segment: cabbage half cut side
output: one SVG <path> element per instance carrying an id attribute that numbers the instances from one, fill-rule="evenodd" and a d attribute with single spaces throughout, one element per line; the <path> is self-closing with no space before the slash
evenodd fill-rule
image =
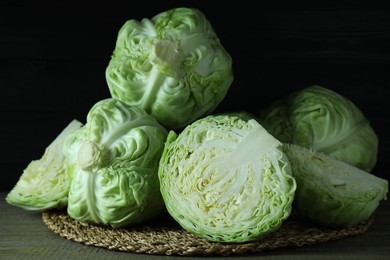
<path id="1" fill-rule="evenodd" d="M 209 116 L 195 122 L 178 135 L 171 131 L 168 137 L 159 168 L 160 188 L 168 211 L 175 220 L 186 230 L 210 241 L 221 242 L 243 242 L 255 240 L 279 228 L 284 220 L 290 215 L 295 189 L 295 181 L 291 175 L 291 171 L 287 158 L 279 148 L 280 142 L 266 132 L 264 128 L 253 119 L 248 121 L 242 120 L 235 116 L 222 116 Z"/>

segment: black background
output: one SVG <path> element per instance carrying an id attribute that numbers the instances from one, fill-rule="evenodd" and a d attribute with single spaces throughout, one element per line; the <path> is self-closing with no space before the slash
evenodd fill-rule
<path id="1" fill-rule="evenodd" d="M 94 103 L 109 96 L 104 73 L 114 47 L 118 30 L 126 20 L 150 18 L 160 12 L 179 6 L 195 7 L 203 11 L 212 24 L 223 45 L 233 58 L 234 82 L 226 97 L 215 112 L 244 110 L 256 114 L 264 107 L 281 96 L 314 84 L 318 84 L 336 91 L 353 101 L 364 113 L 377 133 L 380 141 L 378 161 L 373 173 L 388 180 L 390 148 L 390 121 L 388 116 L 390 76 L 390 11 L 380 4 L 365 4 L 353 1 L 332 3 L 321 1 L 311 5 L 307 4 L 288 6 L 278 1 L 234 1 L 230 3 L 203 1 L 39 1 L 0 0 L 0 86 L 1 92 L 0 115 L 0 191 L 9 191 L 30 161 L 41 157 L 46 147 L 73 118 L 84 122 L 86 114 Z"/>

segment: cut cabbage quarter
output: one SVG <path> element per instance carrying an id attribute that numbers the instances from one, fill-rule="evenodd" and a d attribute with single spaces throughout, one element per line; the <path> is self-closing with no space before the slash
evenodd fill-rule
<path id="1" fill-rule="evenodd" d="M 210 241 L 225 242 L 243 242 L 257 239 L 279 228 L 284 220 L 289 217 L 296 186 L 287 157 L 279 148 L 281 143 L 271 135 L 254 119 L 245 120 L 237 116 L 230 115 L 207 116 L 186 127 L 178 136 L 173 130 L 169 133 L 159 167 L 160 188 L 168 212 L 186 231 L 196 234 Z"/>
<path id="2" fill-rule="evenodd" d="M 74 118 L 49 145 L 40 159 L 31 161 L 24 170 L 20 178 L 12 190 L 6 195 L 6 200 L 9 204 L 20 207 L 26 210 L 37 211 L 43 211 L 49 209 L 66 207 L 68 200 L 68 196 L 71 180 L 71 176 L 68 171 L 69 161 L 63 150 L 63 143 L 67 136 L 82 129 L 83 124 Z"/>
<path id="3" fill-rule="evenodd" d="M 349 227 L 367 219 L 371 216 L 378 206 L 381 200 L 385 199 L 388 192 L 388 181 L 366 172 L 358 168 L 333 158 L 323 153 L 319 153 L 309 149 L 295 145 L 286 144 L 283 149 L 290 161 L 293 175 L 297 183 L 297 187 L 294 204 L 294 209 L 301 215 L 320 225 L 328 227 Z"/>

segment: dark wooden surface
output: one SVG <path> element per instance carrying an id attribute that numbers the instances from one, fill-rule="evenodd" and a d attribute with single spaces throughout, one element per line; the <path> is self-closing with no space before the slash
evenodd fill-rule
<path id="1" fill-rule="evenodd" d="M 253 254 L 224 257 L 208 256 L 193 256 L 189 257 L 171 256 L 161 256 L 114 251 L 93 246 L 89 246 L 72 241 L 62 237 L 49 230 L 42 221 L 41 214 L 29 212 L 9 205 L 4 201 L 5 193 L 0 193 L 0 259 L 5 259 L 9 260 L 18 259 L 111 259 L 213 259 L 259 259 L 263 257 L 276 260 L 281 259 L 287 260 L 294 259 L 310 259 L 323 260 L 327 259 L 338 260 L 375 260 L 379 259 L 384 260 L 388 260 L 390 256 L 390 221 L 390 201 L 384 201 L 378 208 L 374 216 L 374 221 L 366 232 L 360 235 L 348 237 L 339 240 L 308 246 L 285 248 Z"/>

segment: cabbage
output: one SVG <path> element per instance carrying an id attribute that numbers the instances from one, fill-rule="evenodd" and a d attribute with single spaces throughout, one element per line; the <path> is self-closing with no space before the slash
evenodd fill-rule
<path id="1" fill-rule="evenodd" d="M 296 186 L 287 157 L 279 148 L 280 142 L 265 131 L 265 129 L 253 119 L 245 120 L 241 116 L 228 115 L 210 115 L 194 122 L 188 126 L 178 135 L 173 131 L 169 132 L 159 167 L 160 188 L 168 213 L 186 230 L 210 241 L 223 242 L 243 242 L 257 239 L 279 228 L 284 220 L 289 217 Z"/>
<path id="2" fill-rule="evenodd" d="M 75 119 L 70 122 L 52 142 L 47 146 L 43 155 L 40 159 L 31 161 L 24 170 L 18 181 L 10 192 L 6 195 L 6 200 L 9 204 L 20 207 L 27 210 L 38 211 L 43 211 L 49 209 L 66 207 L 68 199 L 68 194 L 71 178 L 67 170 L 69 162 L 62 149 L 65 138 L 70 134 L 77 131 L 82 127 L 82 123 Z"/>
<path id="3" fill-rule="evenodd" d="M 276 101 L 260 112 L 259 121 L 269 132 L 279 140 L 286 143 L 292 143 L 324 153 L 334 158 L 350 164 L 370 173 L 377 161 L 378 145 L 378 138 L 370 123 L 357 106 L 348 99 L 329 89 L 320 86 L 314 85 L 291 94 Z"/>
<path id="4" fill-rule="evenodd" d="M 316 152 L 312 150 L 292 144 L 285 144 L 283 150 L 289 159 L 291 165 L 293 176 L 297 182 L 297 186 L 293 208 L 300 215 L 320 225 L 327 227 L 349 227 L 368 219 L 374 212 L 378 206 L 381 200 L 387 199 L 388 187 L 388 181 L 371 174 L 351 165 L 337 160 L 323 153 Z"/>
<path id="5" fill-rule="evenodd" d="M 196 9 L 188 8 L 174 8 L 158 14 L 151 19 L 145 18 L 140 21 L 131 19 L 125 22 L 118 32 L 116 44 L 109 63 L 106 69 L 106 79 L 112 97 L 116 98 L 131 105 L 140 107 L 153 116 L 164 126 L 169 129 L 180 129 L 195 120 L 212 112 L 224 98 L 233 81 L 232 64 L 231 56 L 225 50 L 210 23 L 202 12 Z"/>
<path id="6" fill-rule="evenodd" d="M 69 198 L 67 211 L 70 217 L 81 222 L 92 222 L 111 226 L 115 228 L 144 222 L 158 214 L 165 207 L 160 192 L 157 171 L 165 140 L 168 132 L 155 119 L 140 108 L 130 106 L 118 100 L 108 98 L 98 102 L 92 107 L 87 116 L 87 121 L 82 130 L 68 136 L 65 142 L 65 149 L 71 161 L 69 169 L 73 177 L 69 192 Z"/>

